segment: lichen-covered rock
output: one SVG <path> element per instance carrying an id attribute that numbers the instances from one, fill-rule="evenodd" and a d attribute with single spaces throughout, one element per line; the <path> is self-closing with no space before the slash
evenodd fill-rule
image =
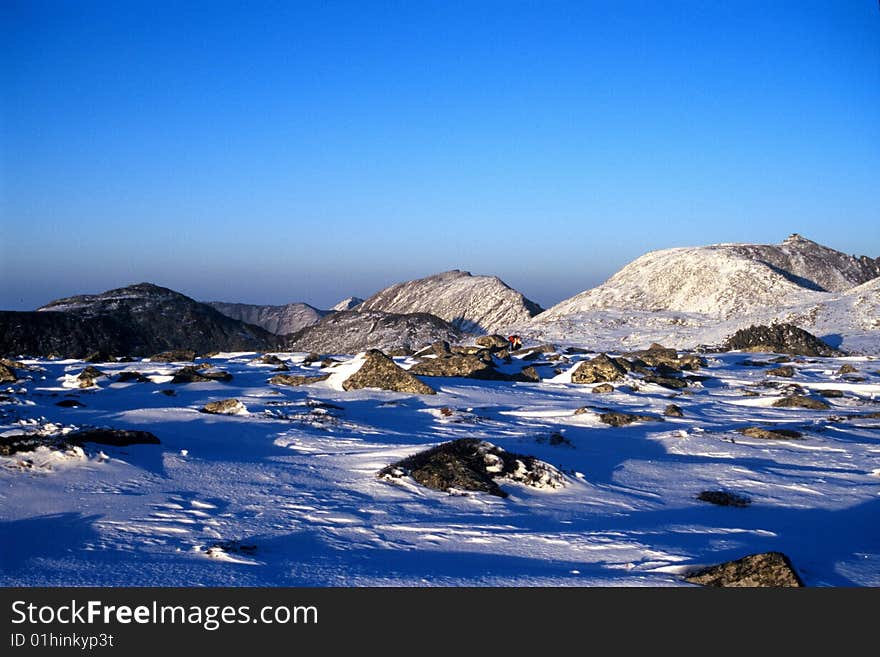
<path id="1" fill-rule="evenodd" d="M 218 370 L 214 371 L 207 368 L 200 368 L 191 366 L 187 366 L 174 373 L 171 383 L 175 384 L 218 381 L 223 382 L 227 382 L 232 380 L 232 375 L 227 372 Z"/>
<path id="2" fill-rule="evenodd" d="M 778 408 L 803 408 L 815 410 L 826 410 L 830 408 L 829 404 L 817 399 L 801 395 L 790 395 L 792 396 L 783 397 L 775 401 L 772 406 Z"/>
<path id="3" fill-rule="evenodd" d="M 572 373 L 571 379 L 572 383 L 585 384 L 616 381 L 623 378 L 626 374 L 626 370 L 617 360 L 603 353 L 590 360 L 580 363 Z"/>
<path id="4" fill-rule="evenodd" d="M 838 369 L 837 374 L 840 375 L 851 374 L 858 373 L 858 369 L 850 363 L 845 363 Z"/>
<path id="5" fill-rule="evenodd" d="M 423 360 L 410 368 L 409 373 L 416 375 L 434 377 L 461 377 L 488 380 L 507 378 L 498 373 L 491 358 L 485 359 L 476 354 L 452 354 Z"/>
<path id="6" fill-rule="evenodd" d="M 626 357 L 632 360 L 639 361 L 650 367 L 657 367 L 661 365 L 671 368 L 677 371 L 686 370 L 696 370 L 706 365 L 705 359 L 695 354 L 680 354 L 674 349 L 665 347 L 653 342 L 648 349 L 627 353 Z"/>
<path id="7" fill-rule="evenodd" d="M 737 429 L 737 432 L 748 437 L 759 439 L 780 440 L 799 439 L 803 437 L 803 434 L 795 430 L 783 429 L 770 429 L 753 426 Z"/>
<path id="8" fill-rule="evenodd" d="M 481 347 L 492 349 L 502 349 L 507 348 L 509 344 L 508 340 L 504 336 L 496 334 L 488 335 L 476 337 L 475 344 Z"/>
<path id="9" fill-rule="evenodd" d="M 778 552 L 767 552 L 747 556 L 734 561 L 730 561 L 689 573 L 684 579 L 688 582 L 705 586 L 722 587 L 802 587 L 803 583 L 785 554 Z"/>
<path id="10" fill-rule="evenodd" d="M 600 394 L 604 394 L 613 392 L 614 388 L 611 384 L 607 383 L 602 383 L 593 387 L 591 391 L 593 393 Z"/>
<path id="11" fill-rule="evenodd" d="M 90 365 L 83 369 L 77 377 L 76 377 L 79 382 L 79 388 L 86 388 L 94 386 L 97 379 L 106 376 L 105 373 Z"/>
<path id="12" fill-rule="evenodd" d="M 664 411 L 664 416 L 671 417 L 678 417 L 680 418 L 684 416 L 683 410 L 678 406 L 674 404 L 669 404 Z"/>
<path id="13" fill-rule="evenodd" d="M 607 411 L 599 414 L 600 421 L 606 424 L 616 427 L 624 426 L 632 423 L 641 421 L 646 422 L 654 422 L 663 421 L 662 417 L 644 414 L 632 414 L 615 411 Z"/>
<path id="14" fill-rule="evenodd" d="M 379 476 L 390 479 L 397 479 L 408 475 L 423 486 L 442 491 L 479 491 L 506 498 L 508 493 L 501 489 L 496 480 L 505 480 L 517 482 L 536 488 L 559 488 L 565 485 L 564 476 L 552 466 L 533 457 L 508 452 L 490 443 L 474 439 L 457 439 L 408 457 L 381 470 Z"/>
<path id="15" fill-rule="evenodd" d="M 722 348 L 724 351 L 739 350 L 754 352 L 765 352 L 809 356 L 839 356 L 843 353 L 806 331 L 794 325 L 782 323 L 769 325 L 754 325 L 738 331 L 724 341 Z"/>
<path id="16" fill-rule="evenodd" d="M 152 362 L 182 362 L 193 361 L 196 356 L 196 352 L 192 350 L 182 349 L 178 349 L 174 350 L 170 350 L 158 353 L 150 356 L 149 359 Z"/>
<path id="17" fill-rule="evenodd" d="M 366 388 L 376 388 L 393 391 L 415 394 L 436 394 L 435 390 L 420 380 L 411 373 L 401 368 L 390 358 L 380 351 L 376 350 L 370 350 L 366 352 L 364 364 L 353 374 L 341 384 L 345 391 Z"/>
<path id="18" fill-rule="evenodd" d="M 200 409 L 201 412 L 211 414 L 238 415 L 242 415 L 247 413 L 247 408 L 239 399 L 225 399 L 222 400 L 210 402 Z"/>
<path id="19" fill-rule="evenodd" d="M 788 365 L 784 365 L 779 367 L 771 369 L 766 372 L 767 375 L 788 378 L 793 377 L 796 371 L 793 366 Z"/>
<path id="20" fill-rule="evenodd" d="M 0 383 L 12 383 L 17 382 L 18 378 L 13 369 L 9 367 L 2 363 L 0 363 Z"/>
<path id="21" fill-rule="evenodd" d="M 310 376 L 304 375 L 291 375 L 279 374 L 272 377 L 269 381 L 270 384 L 293 386 L 298 386 L 307 385 L 323 381 L 329 378 L 330 374 Z"/>

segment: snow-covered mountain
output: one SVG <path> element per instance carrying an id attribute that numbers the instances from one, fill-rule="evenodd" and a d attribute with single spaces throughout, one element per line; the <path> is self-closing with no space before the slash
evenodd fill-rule
<path id="1" fill-rule="evenodd" d="M 645 254 L 620 270 L 606 282 L 563 301 L 531 320 L 512 329 L 537 339 L 577 343 L 587 342 L 596 348 L 637 347 L 656 341 L 682 348 L 715 343 L 736 330 L 752 323 L 790 322 L 847 348 L 880 354 L 880 340 L 877 336 L 878 285 L 880 269 L 877 259 L 847 255 L 793 234 L 780 245 L 723 244 L 709 246 L 666 249 Z"/>
<path id="2" fill-rule="evenodd" d="M 363 302 L 364 300 L 358 297 L 354 296 L 349 296 L 339 302 L 330 309 L 333 311 L 343 311 L 352 310 Z"/>
<path id="3" fill-rule="evenodd" d="M 259 326 L 276 335 L 284 335 L 293 333 L 307 326 L 315 324 L 330 312 L 318 309 L 306 303 L 291 303 L 283 305 L 261 305 L 238 303 L 214 302 L 205 302 L 228 317 Z"/>
<path id="4" fill-rule="evenodd" d="M 343 311 L 329 314 L 316 324 L 305 328 L 289 338 L 285 348 L 294 351 L 306 351 L 327 354 L 350 354 L 372 349 L 378 349 L 388 352 L 400 350 L 413 351 L 441 340 L 449 342 L 459 341 L 462 337 L 461 332 L 449 323 L 433 315 L 425 313 L 398 314 L 374 311 Z"/>
<path id="5" fill-rule="evenodd" d="M 484 276 L 474 276 L 470 273 L 458 270 L 452 270 L 424 278 L 401 283 L 388 287 L 366 300 L 355 309 L 360 312 L 377 311 L 396 313 L 430 313 L 451 323 L 463 331 L 472 332 L 494 332 L 514 324 L 527 321 L 543 310 L 539 305 L 531 301 L 496 277 Z"/>

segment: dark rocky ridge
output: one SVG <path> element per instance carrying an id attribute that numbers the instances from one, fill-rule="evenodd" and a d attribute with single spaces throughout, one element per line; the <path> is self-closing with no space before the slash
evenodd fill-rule
<path id="1" fill-rule="evenodd" d="M 82 358 L 96 351 L 117 355 L 142 356 L 173 349 L 191 349 L 201 352 L 220 350 L 261 350 L 274 348 L 278 339 L 263 329 L 229 318 L 210 307 L 172 290 L 147 283 L 142 283 L 93 295 L 81 295 L 53 301 L 35 312 L 0 312 L 0 354 L 25 354 L 45 357 L 53 355 Z"/>

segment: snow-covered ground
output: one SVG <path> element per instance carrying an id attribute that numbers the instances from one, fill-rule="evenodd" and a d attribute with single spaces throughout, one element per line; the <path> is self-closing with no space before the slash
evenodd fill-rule
<path id="1" fill-rule="evenodd" d="M 170 384 L 170 374 L 181 365 L 140 362 L 95 365 L 110 375 L 133 369 L 153 378 L 150 383 L 118 383 L 114 375 L 85 390 L 69 387 L 86 364 L 78 361 L 26 361 L 46 369 L 0 391 L 0 435 L 37 431 L 57 435 L 75 427 L 98 426 L 152 431 L 162 443 L 118 448 L 91 444 L 68 453 L 40 451 L 0 457 L 0 584 L 9 586 L 106 585 L 236 586 L 433 585 L 682 585 L 683 571 L 771 549 L 787 553 L 807 586 L 880 586 L 880 419 L 851 417 L 880 411 L 880 361 L 869 357 L 803 360 L 791 380 L 766 376 L 766 368 L 739 365 L 761 354 L 710 355 L 705 380 L 678 394 L 654 384 L 636 383 L 638 389 L 591 394 L 592 386 L 568 383 L 575 360 L 540 366 L 541 384 L 445 378 L 426 379 L 440 394 L 417 396 L 372 390 L 341 391 L 342 373 L 303 388 L 269 385 L 272 366 L 252 363 L 255 354 L 223 354 L 209 361 L 234 375 L 231 382 Z M 507 499 L 481 493 L 453 495 L 424 488 L 408 478 L 389 481 L 376 477 L 381 468 L 432 445 L 462 437 L 483 439 L 510 451 L 537 456 L 567 474 L 564 488 L 537 489 L 504 480 Z M 828 399 L 830 411 L 771 407 L 781 390 L 760 383 L 796 383 L 808 391 L 838 389 L 844 396 Z M 659 416 L 674 401 L 684 417 L 613 427 L 600 423 L 597 412 L 604 408 Z M 759 440 L 736 433 L 737 427 L 774 425 L 803 432 L 803 440 Z M 695 499 L 703 490 L 725 490 L 750 497 L 750 507 L 719 507 Z M 238 398 L 247 409 L 232 416 L 199 413 L 207 401 Z M 296 374 L 318 374 L 319 363 L 305 368 L 302 354 L 279 354 Z M 853 363 L 862 382 L 835 373 L 843 363 Z M 56 403 L 73 396 L 86 406 L 72 409 Z"/>

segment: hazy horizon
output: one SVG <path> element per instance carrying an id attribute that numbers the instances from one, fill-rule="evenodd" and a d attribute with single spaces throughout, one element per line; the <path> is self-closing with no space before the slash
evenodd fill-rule
<path id="1" fill-rule="evenodd" d="M 155 282 L 201 300 L 281 304 L 300 300 L 325 309 L 348 295 L 365 297 L 393 283 L 456 268 L 497 277 L 545 307 L 602 282 L 628 262 L 650 250 L 725 242 L 779 243 L 793 231 L 847 253 L 880 257 L 880 198 L 875 189 L 880 160 L 880 15 L 876 1 L 680 2 L 486 2 L 468 3 L 172 3 L 50 2 L 4 3 L 0 9 L 0 120 L 0 309 L 29 310 L 63 296 L 94 293 L 142 281 Z"/>

